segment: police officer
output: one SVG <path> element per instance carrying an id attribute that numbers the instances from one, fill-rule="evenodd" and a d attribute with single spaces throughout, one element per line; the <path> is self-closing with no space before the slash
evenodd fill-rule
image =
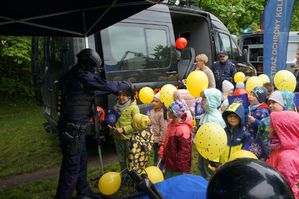
<path id="1" fill-rule="evenodd" d="M 233 78 L 235 73 L 237 72 L 235 65 L 228 59 L 228 55 L 226 51 L 220 51 L 219 56 L 219 61 L 215 62 L 212 66 L 211 68 L 214 74 L 216 83 L 216 88 L 222 91 L 222 82 L 225 80 L 227 80 L 234 84 Z"/>
<path id="2" fill-rule="evenodd" d="M 92 192 L 87 182 L 87 165 L 86 142 L 85 133 L 86 135 L 86 125 L 89 120 L 94 95 L 94 91 L 104 94 L 108 94 L 120 90 L 126 90 L 130 88 L 130 84 L 126 82 L 116 81 L 108 81 L 98 78 L 97 69 L 103 62 L 97 52 L 91 49 L 85 49 L 77 54 L 78 63 L 73 66 L 71 70 L 64 75 L 59 82 L 62 92 L 62 105 L 61 116 L 58 122 L 58 128 L 63 157 L 56 196 L 57 199 L 67 199 L 71 198 L 74 191 L 76 189 L 78 197 L 86 199 L 91 198 L 100 198 L 100 196 Z"/>

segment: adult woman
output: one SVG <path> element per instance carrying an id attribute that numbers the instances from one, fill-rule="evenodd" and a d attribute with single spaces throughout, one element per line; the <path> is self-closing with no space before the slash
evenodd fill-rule
<path id="1" fill-rule="evenodd" d="M 206 65 L 208 61 L 208 57 L 204 54 L 200 54 L 196 56 L 196 69 L 194 70 L 200 70 L 202 71 L 207 75 L 209 83 L 208 86 L 208 88 L 215 88 L 215 80 L 214 75 L 211 69 L 207 66 Z"/>

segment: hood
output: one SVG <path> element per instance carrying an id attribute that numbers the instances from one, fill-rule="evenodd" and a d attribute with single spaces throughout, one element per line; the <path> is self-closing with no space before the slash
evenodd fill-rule
<path id="1" fill-rule="evenodd" d="M 286 90 L 282 90 L 280 91 L 283 99 L 284 110 L 294 111 L 296 106 L 295 105 L 295 94 L 292 92 Z"/>
<path id="2" fill-rule="evenodd" d="M 180 122 L 181 123 L 187 124 L 191 129 L 193 128 L 192 117 L 191 113 L 189 112 L 191 111 L 186 111 L 186 119 Z"/>
<path id="3" fill-rule="evenodd" d="M 295 109 L 295 94 L 292 92 L 284 90 L 279 90 L 275 91 L 270 95 L 268 100 L 270 100 L 274 101 L 278 103 L 285 108 L 283 109 L 291 111 L 290 110 L 294 111 Z"/>
<path id="4" fill-rule="evenodd" d="M 227 121 L 227 117 L 229 113 L 234 113 L 238 115 L 241 120 L 241 126 L 245 125 L 245 114 L 244 109 L 241 103 L 232 103 L 228 108 L 227 110 L 223 112 L 222 116 L 224 120 L 225 121 L 227 126 L 229 125 Z"/>
<path id="5" fill-rule="evenodd" d="M 150 120 L 148 116 L 140 113 L 136 113 L 133 117 L 132 124 L 131 124 L 134 130 L 139 131 L 146 129 L 149 124 L 150 124 Z"/>
<path id="6" fill-rule="evenodd" d="M 274 130 L 276 132 L 277 136 L 280 141 L 282 149 L 283 148 L 294 148 L 298 147 L 299 143 L 299 114 L 293 111 L 283 111 L 281 112 L 272 112 L 270 116 L 270 125 Z"/>
<path id="7" fill-rule="evenodd" d="M 222 92 L 229 93 L 229 92 L 233 92 L 234 90 L 234 85 L 230 82 L 228 80 L 224 80 L 222 83 Z"/>
<path id="8" fill-rule="evenodd" d="M 215 88 L 208 88 L 210 89 L 206 89 L 205 88 L 204 93 L 206 97 L 207 101 L 206 108 L 209 109 L 205 111 L 208 111 L 214 110 L 218 109 L 218 108 L 221 104 L 222 93 L 217 89 Z"/>
<path id="9" fill-rule="evenodd" d="M 191 131 L 193 127 L 192 118 L 192 116 L 190 112 L 191 111 L 186 111 L 186 119 L 184 120 L 182 120 L 178 123 L 174 124 L 174 125 L 179 127 L 183 125 L 183 126 L 187 126 Z"/>

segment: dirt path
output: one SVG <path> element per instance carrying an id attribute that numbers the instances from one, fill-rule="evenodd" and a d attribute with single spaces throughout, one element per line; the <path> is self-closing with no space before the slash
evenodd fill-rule
<path id="1" fill-rule="evenodd" d="M 33 182 L 40 180 L 43 178 L 49 177 L 58 178 L 59 177 L 60 165 L 58 165 L 53 167 L 45 169 L 41 169 L 31 173 L 27 173 L 19 175 L 0 178 L 0 190 L 3 190 L 11 187 Z M 105 156 L 103 160 L 103 164 L 105 165 L 109 163 L 116 162 L 117 160 L 116 154 L 112 153 L 110 154 L 105 154 Z M 88 158 L 88 167 L 91 168 L 98 167 L 99 163 L 98 157 L 94 156 Z"/>

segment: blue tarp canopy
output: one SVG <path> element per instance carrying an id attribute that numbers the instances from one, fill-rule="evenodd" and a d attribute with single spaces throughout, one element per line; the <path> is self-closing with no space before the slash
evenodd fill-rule
<path id="1" fill-rule="evenodd" d="M 160 0 L 153 1 L 147 0 L 65 0 L 61 1 L 55 0 L 29 0 L 25 1 L 13 0 L 9 0 L 1 2 L 0 13 L 0 35 L 25 35 L 48 36 L 75 36 L 82 37 L 90 35 L 149 7 L 155 3 L 156 3 Z"/>

